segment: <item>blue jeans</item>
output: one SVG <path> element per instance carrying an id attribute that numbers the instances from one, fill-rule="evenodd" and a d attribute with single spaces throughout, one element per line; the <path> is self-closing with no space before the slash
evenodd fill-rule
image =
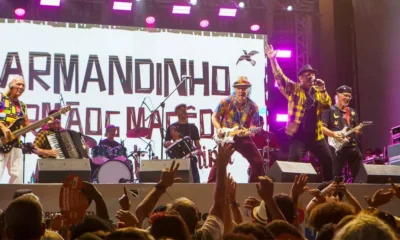
<path id="1" fill-rule="evenodd" d="M 200 178 L 199 171 L 197 165 L 197 157 L 194 156 L 190 158 L 191 170 L 192 170 L 193 182 L 196 183 L 200 183 Z"/>

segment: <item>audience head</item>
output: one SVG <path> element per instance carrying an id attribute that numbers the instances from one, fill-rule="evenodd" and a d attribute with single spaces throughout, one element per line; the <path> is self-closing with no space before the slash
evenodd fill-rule
<path id="1" fill-rule="evenodd" d="M 273 235 L 265 228 L 265 226 L 258 224 L 246 222 L 244 222 L 234 227 L 233 232 L 234 233 L 242 234 L 255 237 L 257 240 L 261 240 L 274 239 Z"/>
<path id="2" fill-rule="evenodd" d="M 350 205 L 346 203 L 340 202 L 326 202 L 315 207 L 311 212 L 308 220 L 308 224 L 312 227 L 318 231 L 326 224 L 331 223 L 337 224 L 341 220 L 346 216 L 355 214 L 354 208 Z"/>
<path id="3" fill-rule="evenodd" d="M 13 199 L 15 199 L 26 194 L 32 193 L 32 190 L 30 189 L 20 189 L 16 191 L 15 192 L 13 196 Z"/>
<path id="4" fill-rule="evenodd" d="M 279 220 L 275 220 L 271 222 L 265 227 L 269 230 L 269 231 L 275 238 L 276 239 L 281 239 L 282 236 L 287 236 L 287 237 L 291 236 L 290 239 L 298 239 L 303 240 L 305 239 L 303 235 L 298 229 L 288 222 L 287 221 Z"/>
<path id="5" fill-rule="evenodd" d="M 328 223 L 323 226 L 317 234 L 316 239 L 317 240 L 329 240 L 333 239 L 336 229 L 336 225 L 332 223 Z"/>
<path id="6" fill-rule="evenodd" d="M 182 219 L 177 212 L 167 211 L 169 212 L 162 212 L 154 214 L 149 220 L 151 224 L 150 232 L 156 240 L 157 239 L 164 237 L 170 238 L 176 240 L 190 240 L 190 234 L 188 229 L 185 223 Z"/>
<path id="7" fill-rule="evenodd" d="M 395 240 L 397 238 L 393 230 L 389 226 L 379 219 L 373 216 L 365 214 L 360 214 L 351 221 L 339 231 L 337 233 L 334 239 L 337 240 L 355 240 L 376 239 Z"/>
<path id="8" fill-rule="evenodd" d="M 43 221 L 43 209 L 36 196 L 32 194 L 26 194 L 13 200 L 7 208 L 5 215 L 5 232 L 9 240 L 16 239 L 40 239 L 45 233 L 46 227 Z"/>
<path id="9" fill-rule="evenodd" d="M 237 233 L 227 233 L 229 234 L 225 234 L 222 239 L 225 240 L 257 240 L 254 236 L 250 235 L 246 235 Z"/>
<path id="10" fill-rule="evenodd" d="M 374 208 L 369 208 L 362 210 L 361 213 L 373 216 L 378 218 L 384 222 L 389 226 L 395 231 L 397 229 L 397 225 L 396 220 L 393 215 L 390 214 L 379 210 L 380 209 Z"/>
<path id="11" fill-rule="evenodd" d="M 141 229 L 130 227 L 126 228 L 124 228 L 118 229 L 107 236 L 106 240 L 154 240 L 153 236 L 148 232 L 142 229 Z"/>
<path id="12" fill-rule="evenodd" d="M 273 197 L 277 205 L 284 216 L 287 222 L 292 223 L 293 223 L 296 209 L 295 209 L 293 200 L 290 196 L 286 194 L 280 193 L 281 194 L 277 194 Z M 272 217 L 269 211 L 267 209 L 267 218 L 268 220 L 272 219 Z"/>
<path id="13" fill-rule="evenodd" d="M 115 228 L 110 222 L 106 221 L 95 215 L 89 215 L 84 218 L 82 222 L 74 226 L 71 233 L 71 239 L 73 239 L 77 238 L 83 234 L 86 233 L 95 233 L 95 234 L 100 236 L 104 236 L 108 233 L 112 232 Z"/>
<path id="14" fill-rule="evenodd" d="M 190 234 L 194 234 L 195 231 L 198 224 L 199 219 L 198 218 L 198 211 L 196 205 L 192 201 L 188 199 L 183 197 L 184 198 L 179 198 L 173 201 L 169 206 L 169 210 L 173 210 L 179 213 L 180 216 L 186 224 L 188 228 Z"/>

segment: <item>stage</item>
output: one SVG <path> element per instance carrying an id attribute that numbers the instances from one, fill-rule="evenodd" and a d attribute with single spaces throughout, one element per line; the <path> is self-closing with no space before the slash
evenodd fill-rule
<path id="1" fill-rule="evenodd" d="M 11 200 L 15 191 L 19 189 L 30 189 L 39 197 L 44 209 L 46 218 L 51 213 L 59 211 L 59 196 L 61 184 L 32 184 L 16 185 L 0 184 L 0 190 L 1 194 L 0 201 L 0 208 L 5 209 Z M 214 184 L 190 184 L 182 183 L 173 185 L 161 198 L 158 204 L 168 203 L 173 199 L 181 197 L 186 197 L 194 201 L 197 205 L 202 214 L 203 221 L 211 206 L 214 189 Z M 123 194 L 123 187 L 138 193 L 137 197 L 130 196 L 132 208 L 133 211 L 155 184 L 96 184 L 96 186 L 103 196 L 109 211 L 110 217 L 114 217 L 116 211 L 119 210 L 118 198 Z M 358 199 L 363 207 L 367 207 L 364 198 L 366 195 L 372 196 L 375 191 L 379 189 L 387 189 L 391 186 L 388 184 L 347 184 L 348 188 L 353 195 Z M 241 205 L 248 196 L 258 197 L 255 184 L 237 184 L 237 199 Z M 301 196 L 299 203 L 299 219 L 302 223 L 303 228 L 307 228 L 304 222 L 304 210 L 307 204 L 311 199 L 311 195 L 307 192 Z M 400 216 L 400 208 L 398 207 L 400 200 L 394 197 L 390 203 L 380 208 L 382 211 L 387 211 L 397 216 Z M 280 193 L 285 193 L 290 194 L 291 183 L 275 183 L 275 194 Z M 88 212 L 94 213 L 94 203 L 88 208 Z M 245 215 L 245 219 L 249 220 L 247 211 L 242 207 L 243 214 Z M 319 184 L 308 184 L 308 188 L 314 188 Z"/>

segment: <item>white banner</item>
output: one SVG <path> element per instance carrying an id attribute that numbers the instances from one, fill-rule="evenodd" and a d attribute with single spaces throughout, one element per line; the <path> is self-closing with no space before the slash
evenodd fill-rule
<path id="1" fill-rule="evenodd" d="M 78 24 L 0 20 L 0 31 L 3 35 L 0 47 L 1 89 L 16 74 L 22 74 L 26 82 L 26 90 L 21 99 L 29 106 L 28 115 L 33 122 L 47 116 L 48 111 L 55 108 L 62 96 L 66 104 L 72 105 L 73 110 L 63 117 L 62 122 L 66 128 L 78 131 L 99 141 L 104 135 L 104 126 L 109 123 L 119 126 L 119 138 L 124 141 L 129 153 L 133 150 L 133 146 L 137 145 L 143 150 L 147 144 L 138 138 L 126 138 L 127 131 L 139 127 L 152 128 L 151 138 L 155 154 L 161 159 L 161 139 L 158 118 L 161 114 L 161 107 L 155 117 L 144 121 L 150 114 L 146 104 L 152 111 L 171 93 L 170 97 L 165 103 L 165 126 L 178 120 L 173 115 L 174 107 L 180 103 L 186 103 L 189 107 L 189 122 L 196 124 L 200 131 L 202 144 L 206 150 L 214 148 L 215 144 L 211 138 L 213 130 L 210 117 L 220 100 L 231 94 L 231 87 L 236 78 L 241 75 L 247 76 L 253 85 L 251 97 L 259 106 L 261 115 L 266 115 L 264 81 L 265 75 L 264 36 L 199 32 L 186 32 L 159 30 L 147 31 L 143 29 L 126 28 L 122 29 L 108 26 L 93 26 Z M 238 182 L 247 182 L 247 161 L 236 153 L 233 158 L 234 162 L 228 169 Z M 36 164 L 37 156 L 29 155 L 26 160 L 25 182 L 29 181 Z M 207 181 L 209 170 L 209 160 L 199 163 L 201 182 Z M 192 75 L 193 79 L 182 84 L 178 91 L 173 91 L 183 75 Z M 252 51 L 258 51 L 251 58 L 254 62 L 239 59 L 242 55 Z M 29 133 L 26 142 L 33 142 L 34 136 Z M 3 176 L 2 182 L 8 181 L 8 176 Z"/>

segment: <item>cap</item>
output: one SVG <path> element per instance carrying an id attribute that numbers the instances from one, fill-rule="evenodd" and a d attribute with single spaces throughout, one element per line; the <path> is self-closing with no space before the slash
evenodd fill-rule
<path id="1" fill-rule="evenodd" d="M 340 86 L 339 88 L 337 88 L 336 92 L 339 93 L 348 93 L 352 94 L 352 88 L 348 86 L 344 85 Z"/>
<path id="2" fill-rule="evenodd" d="M 234 82 L 233 87 L 240 86 L 248 86 L 248 87 L 252 86 L 250 82 L 248 81 L 247 77 L 243 76 L 239 76 L 241 77 L 238 77 L 237 81 Z"/>
<path id="3" fill-rule="evenodd" d="M 310 71 L 315 73 L 315 75 L 318 71 L 312 68 L 313 67 L 309 64 L 304 65 L 300 70 L 299 69 L 298 76 L 303 75 L 301 74 L 307 71 Z"/>
<path id="4" fill-rule="evenodd" d="M 185 107 L 186 109 L 187 105 L 183 103 L 176 105 L 175 108 L 175 112 L 176 112 L 178 108 L 183 107 Z"/>

